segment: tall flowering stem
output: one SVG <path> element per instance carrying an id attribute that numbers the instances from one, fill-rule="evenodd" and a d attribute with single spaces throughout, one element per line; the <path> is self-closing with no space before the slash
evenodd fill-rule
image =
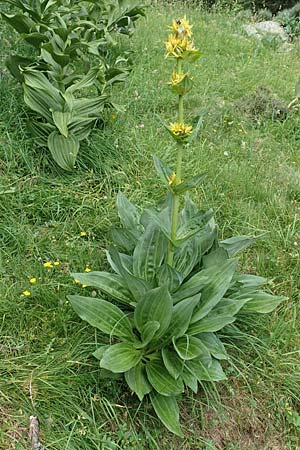
<path id="1" fill-rule="evenodd" d="M 184 17 L 183 19 L 178 19 L 173 21 L 171 29 L 172 31 L 166 44 L 166 57 L 176 59 L 176 67 L 173 73 L 171 82 L 169 84 L 173 92 L 178 95 L 178 118 L 176 123 L 170 123 L 169 130 L 171 134 L 177 143 L 177 156 L 176 171 L 170 179 L 169 182 L 173 197 L 171 219 L 171 239 L 169 242 L 167 260 L 168 264 L 172 267 L 174 256 L 174 243 L 176 239 L 178 223 L 178 218 L 180 202 L 180 195 L 174 188 L 182 183 L 182 165 L 184 145 L 188 142 L 189 137 L 193 131 L 192 126 L 184 124 L 184 96 L 192 87 L 192 80 L 188 74 L 183 72 L 183 62 L 186 61 L 194 62 L 200 55 L 199 51 L 195 48 L 191 39 L 192 35 L 192 27 Z"/>

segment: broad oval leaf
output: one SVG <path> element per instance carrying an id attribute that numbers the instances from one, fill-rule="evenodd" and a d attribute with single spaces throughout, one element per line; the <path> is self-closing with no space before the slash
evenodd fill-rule
<path id="1" fill-rule="evenodd" d="M 191 298 L 186 299 L 177 304 L 173 307 L 173 311 L 171 321 L 167 331 L 163 337 L 163 343 L 164 345 L 172 341 L 173 338 L 177 338 L 185 334 L 186 330 L 188 329 L 193 312 L 200 300 L 201 294 L 197 294 L 197 295 Z"/>
<path id="2" fill-rule="evenodd" d="M 156 274 L 156 270 L 160 267 L 165 257 L 168 244 L 168 242 L 163 232 L 155 225 L 149 225 L 141 236 L 138 241 L 133 254 L 133 272 L 136 277 L 148 280 L 153 280 Z"/>
<path id="3" fill-rule="evenodd" d="M 122 277 L 116 274 L 112 274 L 108 272 L 100 272 L 95 271 L 88 273 L 73 273 L 71 274 L 74 279 L 79 281 L 82 285 L 91 286 L 99 289 L 106 294 L 123 303 L 128 305 L 132 303 L 133 299 L 131 294 L 126 287 L 123 282 Z"/>
<path id="4" fill-rule="evenodd" d="M 210 359 L 210 353 L 207 348 L 200 339 L 194 336 L 185 335 L 176 340 L 173 340 L 173 344 L 176 351 L 180 357 L 184 360 L 189 360 L 194 359 L 200 356 Z"/>
<path id="5" fill-rule="evenodd" d="M 198 335 L 197 336 L 207 348 L 212 355 L 213 356 L 217 359 L 222 360 L 226 360 L 229 358 L 225 348 L 223 344 L 216 334 L 207 332 L 208 333 L 202 333 Z"/>
<path id="6" fill-rule="evenodd" d="M 165 366 L 167 370 L 173 378 L 177 379 L 182 373 L 183 372 L 184 364 L 185 363 L 171 347 L 163 347 L 161 351 L 163 361 Z"/>
<path id="7" fill-rule="evenodd" d="M 217 360 L 213 359 L 210 367 L 205 364 L 200 360 L 192 360 L 186 362 L 186 368 L 200 381 L 219 381 L 224 380 L 227 378 L 220 364 Z"/>
<path id="8" fill-rule="evenodd" d="M 179 422 L 179 409 L 177 403 L 176 398 L 172 396 L 166 397 L 156 392 L 152 392 L 150 395 L 150 399 L 153 407 L 158 417 L 168 430 L 177 435 L 183 438 L 184 436 L 181 430 Z"/>
<path id="9" fill-rule="evenodd" d="M 140 214 L 136 206 L 128 200 L 126 196 L 121 192 L 119 192 L 117 198 L 117 207 L 119 216 L 122 223 L 125 228 L 134 229 L 140 229 Z"/>
<path id="10" fill-rule="evenodd" d="M 229 257 L 231 257 L 242 251 L 252 244 L 254 242 L 255 242 L 256 238 L 251 237 L 247 236 L 235 236 L 228 239 L 221 241 L 220 242 L 220 246 L 224 248 L 228 253 Z"/>
<path id="11" fill-rule="evenodd" d="M 162 286 L 151 290 L 146 293 L 137 304 L 134 314 L 134 319 L 137 329 L 142 333 L 144 332 L 144 328 L 147 323 L 151 321 L 157 321 L 160 325 L 160 329 L 156 336 L 157 339 L 165 333 L 169 326 L 171 320 L 173 303 L 170 294 L 169 294 L 167 286 Z"/>
<path id="12" fill-rule="evenodd" d="M 187 334 L 194 335 L 205 332 L 215 332 L 220 330 L 226 326 L 232 323 L 236 320 L 236 317 L 229 315 L 215 315 L 211 313 L 204 318 L 197 322 L 192 323 L 188 329 Z"/>
<path id="13" fill-rule="evenodd" d="M 287 299 L 287 297 L 279 296 L 275 296 L 262 291 L 248 294 L 249 299 L 250 298 L 242 308 L 240 312 L 243 313 L 269 313 L 273 311 L 278 305 Z"/>
<path id="14" fill-rule="evenodd" d="M 99 329 L 104 333 L 115 336 L 131 338 L 133 337 L 133 333 L 131 324 L 127 316 L 116 306 L 102 299 L 89 297 L 85 297 L 77 295 L 69 295 L 68 298 L 72 306 L 81 319 L 86 321 L 91 325 Z"/>
<path id="15" fill-rule="evenodd" d="M 151 392 L 152 388 L 147 379 L 144 365 L 140 361 L 138 364 L 125 373 L 125 379 L 128 385 L 132 391 L 136 393 L 136 394 L 141 402 L 145 395 Z"/>
<path id="16" fill-rule="evenodd" d="M 146 365 L 146 371 L 148 379 L 151 384 L 156 391 L 163 395 L 167 396 L 181 394 L 184 390 L 184 386 L 181 378 L 176 379 L 172 376 L 170 374 L 165 367 L 163 362 L 161 359 L 157 360 L 158 359 L 150 361 Z"/>
<path id="17" fill-rule="evenodd" d="M 56 130 L 49 135 L 48 140 L 48 146 L 53 158 L 58 165 L 63 169 L 69 171 L 73 171 L 79 149 L 79 140 L 75 136 L 70 134 L 66 137 L 60 134 Z"/>
<path id="18" fill-rule="evenodd" d="M 203 289 L 201 289 L 201 301 L 195 310 L 191 322 L 197 322 L 208 314 L 219 302 L 222 299 L 229 287 L 234 273 L 235 271 L 237 262 L 234 260 L 228 260 L 218 268 L 213 266 L 215 272 Z"/>
<path id="19" fill-rule="evenodd" d="M 126 372 L 136 366 L 140 362 L 143 355 L 142 351 L 135 349 L 132 343 L 126 342 L 122 342 L 111 346 L 105 351 L 102 358 L 100 362 L 100 367 L 104 368 L 113 372 L 114 373 L 121 373 Z"/>

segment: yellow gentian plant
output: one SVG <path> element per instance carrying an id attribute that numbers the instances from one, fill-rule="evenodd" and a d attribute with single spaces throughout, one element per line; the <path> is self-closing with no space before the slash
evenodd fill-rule
<path id="1" fill-rule="evenodd" d="M 176 67 L 169 85 L 178 96 L 178 118 L 166 127 L 176 142 L 177 150 L 176 167 L 173 171 L 159 159 L 154 156 L 155 167 L 167 190 L 166 200 L 163 204 L 141 211 L 120 192 L 117 198 L 117 207 L 122 227 L 112 230 L 113 246 L 107 252 L 107 259 L 112 271 L 73 273 L 74 279 L 83 285 L 100 291 L 106 297 L 74 295 L 67 296 L 73 308 L 81 318 L 109 336 L 102 344 L 96 341 L 94 355 L 100 362 L 100 369 L 104 377 L 123 376 L 129 388 L 141 401 L 148 396 L 158 417 L 171 432 L 184 437 L 179 422 L 179 410 L 176 398 L 188 388 L 196 393 L 199 385 L 220 381 L 226 378 L 222 365 L 229 357 L 218 333 L 225 326 L 229 327 L 241 315 L 271 312 L 285 297 L 274 296 L 261 290 L 266 279 L 257 276 L 238 273 L 236 254 L 253 242 L 253 238 L 241 236 L 219 241 L 212 211 L 200 211 L 186 194 L 183 207 L 180 211 L 181 195 L 199 184 L 203 179 L 203 174 L 182 180 L 182 164 L 184 149 L 194 133 L 191 125 L 184 123 L 183 98 L 193 85 L 189 73 L 183 72 L 182 63 L 195 61 L 200 55 L 192 41 L 192 28 L 185 17 L 172 22 L 171 34 L 166 45 L 166 57 L 174 59 Z"/>

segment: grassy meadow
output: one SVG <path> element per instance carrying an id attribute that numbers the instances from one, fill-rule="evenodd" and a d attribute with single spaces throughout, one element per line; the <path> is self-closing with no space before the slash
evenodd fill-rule
<path id="1" fill-rule="evenodd" d="M 133 201 L 142 206 L 149 205 L 163 194 L 152 163 L 153 152 L 172 165 L 174 145 L 157 118 L 174 119 L 176 101 L 166 85 L 172 70 L 172 62 L 164 60 L 164 43 L 171 18 L 179 15 L 178 8 L 157 7 L 148 9 L 147 18 L 139 21 L 137 31 L 128 45 L 134 52 L 135 69 L 126 83 L 113 91 L 115 100 L 127 110 L 114 116 L 108 111 L 105 125 L 97 128 L 82 146 L 76 170 L 69 174 L 57 169 L 46 151 L 37 147 L 27 131 L 28 110 L 24 106 L 20 88 L 5 68 L 5 58 L 17 48 L 16 35 L 1 22 L 0 31 L 0 299 L 0 449 L 30 449 L 27 437 L 30 415 L 36 415 L 40 421 L 40 439 L 46 450 L 172 449 L 239 450 L 300 450 L 300 298 L 300 116 L 296 110 L 277 118 L 277 114 L 264 114 L 258 99 L 253 107 L 253 93 L 257 87 L 266 87 L 265 96 L 277 95 L 284 105 L 293 99 L 295 85 L 300 73 L 300 43 L 295 42 L 288 52 L 271 40 L 259 41 L 241 36 L 241 21 L 228 14 L 203 12 L 199 8 L 182 10 L 193 23 L 194 41 L 204 55 L 192 68 L 195 84 L 194 90 L 187 96 L 186 109 L 191 123 L 196 123 L 200 114 L 203 118 L 202 127 L 194 147 L 187 150 L 185 156 L 185 171 L 189 176 L 206 170 L 208 180 L 192 195 L 199 205 L 215 210 L 221 236 L 247 234 L 260 237 L 239 262 L 245 271 L 267 277 L 272 292 L 290 297 L 271 315 L 250 317 L 246 323 L 235 323 L 240 339 L 232 339 L 229 328 L 226 341 L 231 359 L 225 368 L 229 379 L 196 395 L 188 392 L 180 403 L 185 440 L 167 433 L 148 404 L 141 406 L 120 381 L 99 379 L 99 361 L 90 356 L 101 336 L 79 319 L 66 300 L 66 295 L 83 291 L 69 275 L 70 271 L 101 270 L 106 267 L 105 250 L 110 241 L 109 228 L 118 221 L 115 206 L 116 193 L 121 190 Z M 47 270 L 42 264 L 48 261 L 58 261 L 59 265 Z M 84 292 L 91 295 L 92 289 L 85 287 Z M 29 49 L 20 44 L 24 53 Z"/>

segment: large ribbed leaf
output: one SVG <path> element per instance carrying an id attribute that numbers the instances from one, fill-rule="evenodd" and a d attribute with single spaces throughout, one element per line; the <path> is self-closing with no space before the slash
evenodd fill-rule
<path id="1" fill-rule="evenodd" d="M 122 223 L 125 228 L 134 229 L 139 229 L 140 225 L 140 214 L 138 210 L 134 204 L 129 201 L 125 195 L 121 192 L 119 192 L 117 198 L 117 204 L 118 214 Z"/>
<path id="2" fill-rule="evenodd" d="M 220 242 L 220 246 L 224 248 L 228 253 L 229 257 L 235 256 L 238 252 L 242 251 L 252 244 L 256 239 L 252 237 L 244 236 L 237 236 L 221 241 Z"/>
<path id="3" fill-rule="evenodd" d="M 151 384 L 155 390 L 161 394 L 166 396 L 175 395 L 182 393 L 184 389 L 184 386 L 181 378 L 176 379 L 172 376 L 170 374 L 165 367 L 163 362 L 160 358 L 159 360 L 154 360 L 146 364 L 146 371 L 148 379 Z"/>
<path id="4" fill-rule="evenodd" d="M 129 304 L 133 302 L 132 296 L 124 284 L 123 280 L 120 276 L 116 274 L 112 274 L 108 272 L 99 272 L 96 271 L 88 273 L 72 273 L 72 277 L 77 280 L 82 284 L 87 286 L 91 286 L 99 289 L 108 295 L 112 296 L 115 299 L 125 304 Z"/>
<path id="5" fill-rule="evenodd" d="M 187 368 L 184 368 L 184 369 L 182 373 L 182 378 L 185 385 L 191 389 L 195 393 L 199 392 L 198 391 L 198 380 L 196 376 Z"/>
<path id="6" fill-rule="evenodd" d="M 172 296 L 175 304 L 189 297 L 191 297 L 197 294 L 203 290 L 205 286 L 209 284 L 209 283 L 216 273 L 217 269 L 215 268 L 211 268 L 209 269 L 205 269 L 200 271 L 194 275 L 181 285 L 179 289 Z"/>
<path id="7" fill-rule="evenodd" d="M 32 110 L 38 113 L 47 120 L 51 123 L 53 119 L 52 118 L 52 114 L 50 110 L 58 106 L 53 101 L 53 99 L 49 98 L 49 95 L 43 91 L 39 91 L 30 87 L 23 83 L 23 88 L 24 100 L 28 107 Z"/>
<path id="8" fill-rule="evenodd" d="M 125 262 L 122 256 L 115 248 L 111 248 L 110 250 L 106 252 L 108 261 L 112 267 L 117 273 L 121 275 L 124 282 L 127 288 L 132 294 L 135 300 L 139 301 L 141 298 L 151 287 L 150 283 L 145 280 L 139 279 L 130 273 L 127 268 L 127 261 Z"/>
<path id="9" fill-rule="evenodd" d="M 153 157 L 154 165 L 158 175 L 166 186 L 169 186 L 169 181 L 173 173 L 173 171 L 161 160 L 155 155 Z"/>
<path id="10" fill-rule="evenodd" d="M 161 265 L 165 257 L 167 248 L 168 242 L 162 231 L 156 225 L 150 225 L 139 239 L 133 254 L 133 267 L 134 275 L 145 280 L 150 280 L 154 279 L 157 270 Z"/>
<path id="11" fill-rule="evenodd" d="M 74 167 L 79 149 L 79 141 L 75 136 L 70 134 L 66 137 L 60 134 L 56 130 L 49 135 L 48 140 L 48 146 L 53 158 L 58 165 L 65 170 L 70 171 L 74 169 Z"/>
<path id="12" fill-rule="evenodd" d="M 190 360 L 196 358 L 200 356 L 210 359 L 210 354 L 206 346 L 202 342 L 201 340 L 196 337 L 187 335 L 184 335 L 177 340 L 173 340 L 173 344 L 176 351 L 180 357 L 184 360 Z"/>
<path id="13" fill-rule="evenodd" d="M 126 372 L 134 367 L 141 361 L 142 355 L 142 351 L 135 349 L 132 343 L 127 342 L 123 342 L 111 346 L 105 351 L 102 358 L 100 362 L 100 367 L 104 368 L 113 372 L 114 373 L 121 373 Z"/>
<path id="14" fill-rule="evenodd" d="M 174 350 L 172 347 L 163 347 L 161 351 L 163 361 L 166 368 L 172 377 L 176 379 L 181 375 L 183 370 L 184 364 L 185 363 L 178 355 Z"/>
<path id="15" fill-rule="evenodd" d="M 229 315 L 214 315 L 214 313 L 210 313 L 209 315 L 197 322 L 192 323 L 186 332 L 191 335 L 195 335 L 199 333 L 208 332 L 213 332 L 221 330 L 224 327 L 232 323 L 236 320 L 236 317 Z"/>
<path id="16" fill-rule="evenodd" d="M 157 393 L 158 392 L 152 392 L 150 395 L 150 399 L 153 407 L 157 415 L 162 422 L 166 427 L 168 429 L 173 433 L 181 437 L 184 437 L 179 424 L 179 411 L 177 403 L 175 397 L 172 396 L 166 397 Z"/>
<path id="17" fill-rule="evenodd" d="M 160 328 L 156 336 L 157 339 L 165 333 L 169 326 L 171 320 L 172 314 L 172 305 L 173 307 L 172 299 L 168 291 L 167 286 L 163 286 L 156 288 L 149 291 L 144 295 L 138 303 L 135 309 L 134 316 L 134 320 L 137 328 L 140 332 L 144 333 L 144 328 L 147 323 L 151 321 L 155 321 L 160 324 Z"/>
<path id="18" fill-rule="evenodd" d="M 103 110 L 104 106 L 107 101 L 107 95 L 103 95 L 93 98 L 84 98 L 74 99 L 73 108 L 73 112 L 78 116 L 89 116 L 93 117 L 98 116 Z"/>
<path id="19" fill-rule="evenodd" d="M 91 325 L 99 329 L 106 334 L 123 337 L 132 338 L 133 334 L 131 324 L 127 316 L 116 306 L 102 299 L 89 297 L 85 297 L 77 295 L 71 295 L 67 297 L 74 309 L 81 319 L 86 321 Z"/>
<path id="20" fill-rule="evenodd" d="M 218 316 L 230 315 L 235 316 L 241 309 L 249 300 L 249 298 L 238 299 L 222 298 L 218 304 L 212 309 L 211 314 Z"/>
<path id="21" fill-rule="evenodd" d="M 74 93 L 74 92 L 91 86 L 94 85 L 95 81 L 97 78 L 101 69 L 104 70 L 99 66 L 94 66 L 78 81 L 70 86 L 66 91 L 69 93 Z"/>
<path id="22" fill-rule="evenodd" d="M 21 55 L 10 55 L 6 60 L 6 65 L 8 69 L 9 69 L 11 73 L 18 81 L 23 82 L 24 80 L 24 76 L 21 70 L 23 68 L 33 63 L 33 58 L 20 56 Z"/>
<path id="23" fill-rule="evenodd" d="M 41 93 L 48 99 L 49 104 L 49 108 L 52 110 L 60 111 L 64 104 L 64 102 L 59 90 L 53 85 L 43 73 L 37 70 L 26 68 L 23 73 L 24 73 L 24 78 L 26 86 L 31 88 L 36 91 L 36 94 Z"/>
<path id="24" fill-rule="evenodd" d="M 161 285 L 167 285 L 168 289 L 171 293 L 177 290 L 182 282 L 183 280 L 183 275 L 166 263 L 164 263 L 157 271 L 157 276 L 158 284 Z"/>
<path id="25" fill-rule="evenodd" d="M 220 364 L 217 360 L 213 359 L 210 367 L 205 364 L 200 360 L 192 360 L 186 362 L 186 368 L 200 381 L 218 381 L 225 380 L 226 376 L 224 373 Z"/>
<path id="26" fill-rule="evenodd" d="M 52 112 L 53 121 L 56 126 L 60 132 L 63 136 L 68 137 L 68 126 L 70 122 L 72 117 L 72 113 L 69 112 L 53 111 Z"/>
<path id="27" fill-rule="evenodd" d="M 215 266 L 215 274 L 209 281 L 203 289 L 201 289 L 201 301 L 198 306 L 195 310 L 192 317 L 191 322 L 197 322 L 208 314 L 218 303 L 222 298 L 227 291 L 236 268 L 236 261 L 232 260 L 228 260 L 217 269 Z"/>
<path id="28" fill-rule="evenodd" d="M 28 17 L 23 14 L 6 14 L 2 11 L 1 15 L 6 22 L 10 25 L 17 31 L 22 34 L 23 33 L 27 33 L 29 32 L 31 28 L 35 26 L 35 23 Z"/>
<path id="29" fill-rule="evenodd" d="M 203 343 L 207 348 L 212 355 L 213 356 L 217 359 L 221 360 L 225 360 L 228 359 L 228 355 L 225 348 L 223 344 L 216 334 L 212 333 L 203 333 L 196 336 L 203 342 Z"/>
<path id="30" fill-rule="evenodd" d="M 200 300 L 200 294 L 198 294 L 191 298 L 186 299 L 182 301 L 173 307 L 173 312 L 170 325 L 169 325 L 168 329 L 163 338 L 164 344 L 168 343 L 172 341 L 173 337 L 177 338 L 185 334 L 185 333 L 188 328 L 190 323 L 191 317 L 195 308 L 198 304 Z"/>
<path id="31" fill-rule="evenodd" d="M 257 292 L 246 295 L 251 299 L 246 303 L 241 310 L 241 313 L 267 313 L 271 312 L 281 303 L 287 299 L 287 297 L 279 296 L 275 296 L 262 291 Z M 236 300 L 239 301 L 241 300 Z"/>
<path id="32" fill-rule="evenodd" d="M 141 335 L 141 341 L 143 342 L 139 342 L 135 344 L 135 348 L 143 348 L 147 346 L 153 339 L 157 332 L 160 328 L 160 323 L 156 321 L 150 321 L 143 325 L 143 329 Z"/>
<path id="33" fill-rule="evenodd" d="M 189 239 L 203 229 L 206 224 L 213 216 L 213 212 L 214 211 L 210 210 L 204 214 L 200 210 L 195 216 L 190 219 L 185 223 L 179 227 L 174 244 L 177 247 L 181 245 L 181 244 Z"/>
<path id="34" fill-rule="evenodd" d="M 145 395 L 151 392 L 152 388 L 147 379 L 144 365 L 140 361 L 137 365 L 125 373 L 125 379 L 128 385 L 132 391 L 136 393 L 136 394 L 141 402 Z"/>

